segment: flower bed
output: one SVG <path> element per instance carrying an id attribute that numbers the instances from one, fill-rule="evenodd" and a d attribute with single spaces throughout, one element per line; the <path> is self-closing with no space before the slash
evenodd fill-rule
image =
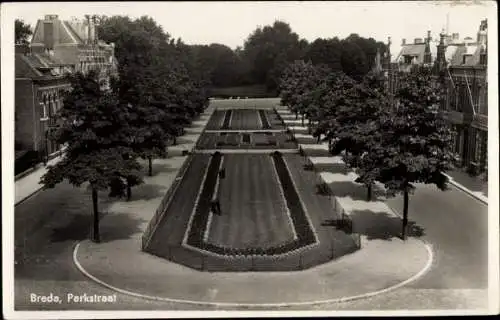
<path id="1" fill-rule="evenodd" d="M 271 126 L 266 115 L 266 112 L 263 110 L 259 110 L 259 115 L 261 119 L 263 129 L 270 129 L 271 127 Z"/>
<path id="2" fill-rule="evenodd" d="M 217 180 L 218 170 L 222 157 L 222 153 L 216 152 L 211 159 L 205 181 L 201 187 L 202 189 L 198 203 L 196 208 L 194 214 L 188 234 L 187 243 L 194 246 L 199 246 L 203 243 L 203 239 L 208 219 L 208 215 L 210 208 L 211 199 L 214 191 Z"/>
<path id="3" fill-rule="evenodd" d="M 274 164 L 279 180 L 282 185 L 287 206 L 289 210 L 297 238 L 281 245 L 267 248 L 260 247 L 246 248 L 241 248 L 225 247 L 204 241 L 204 237 L 208 223 L 210 199 L 215 187 L 218 171 L 216 170 L 220 164 L 221 158 L 220 154 L 216 153 L 213 158 L 209 166 L 208 172 L 193 219 L 191 226 L 188 231 L 187 244 L 194 247 L 220 255 L 237 256 L 268 256 L 284 254 L 317 243 L 317 239 L 307 218 L 307 214 L 300 201 L 299 195 L 293 184 L 291 176 L 282 157 L 281 153 L 277 152 L 272 154 Z"/>
<path id="4" fill-rule="evenodd" d="M 222 129 L 229 129 L 230 121 L 232 113 L 232 110 L 227 110 L 225 114 L 224 120 L 223 122 Z"/>

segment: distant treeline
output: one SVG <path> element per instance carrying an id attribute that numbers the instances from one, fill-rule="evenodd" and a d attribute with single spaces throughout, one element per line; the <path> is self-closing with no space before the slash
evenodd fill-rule
<path id="1" fill-rule="evenodd" d="M 334 38 L 319 38 L 311 42 L 300 38 L 298 34 L 293 32 L 289 24 L 278 20 L 271 25 L 259 27 L 248 36 L 243 45 L 234 50 L 224 44 L 214 43 L 207 45 L 187 45 L 179 38 L 174 38 L 150 17 L 142 17 L 136 21 L 150 33 L 146 34 L 141 28 L 130 27 L 133 21 L 126 17 L 115 16 L 111 17 L 100 16 L 99 38 L 104 40 L 117 42 L 117 57 L 121 65 L 130 63 L 126 57 L 132 52 L 145 50 L 144 46 L 169 46 L 176 49 L 171 58 L 180 59 L 186 68 L 192 79 L 197 79 L 217 95 L 226 96 L 238 95 L 263 96 L 276 95 L 280 77 L 287 66 L 297 60 L 303 60 L 317 65 L 323 64 L 333 71 L 341 71 L 354 79 L 361 79 L 372 68 L 378 48 L 381 54 L 385 53 L 386 47 L 383 42 L 378 42 L 372 38 L 365 38 L 353 33 L 344 39 Z M 121 43 L 131 37 L 143 39 L 126 48 Z M 219 88 L 230 88 L 228 92 L 219 90 Z"/>
<path id="2" fill-rule="evenodd" d="M 355 79 L 361 79 L 372 68 L 378 48 L 383 55 L 387 46 L 382 42 L 378 42 L 372 38 L 363 38 L 356 34 L 352 34 L 343 40 L 336 37 L 325 39 L 320 37 L 312 42 L 300 38 L 298 34 L 293 32 L 289 24 L 277 20 L 272 26 L 259 27 L 248 36 L 243 46 L 233 50 L 225 45 L 216 43 L 208 45 L 191 45 L 190 47 L 197 63 L 197 67 L 205 73 L 212 86 L 218 88 L 263 85 L 270 92 L 274 92 L 278 86 L 280 77 L 288 64 L 298 60 L 310 61 L 314 64 L 324 64 L 334 71 L 341 71 Z"/>

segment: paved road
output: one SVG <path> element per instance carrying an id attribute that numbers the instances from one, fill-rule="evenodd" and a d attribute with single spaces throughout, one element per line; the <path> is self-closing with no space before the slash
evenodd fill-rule
<path id="1" fill-rule="evenodd" d="M 406 287 L 388 294 L 364 300 L 316 307 L 313 309 L 356 310 L 412 308 L 456 308 L 458 303 L 464 303 L 475 299 L 474 290 L 439 290 L 446 288 L 474 289 L 486 287 L 486 244 L 487 208 L 460 191 L 454 189 L 443 193 L 430 186 L 422 186 L 410 199 L 410 218 L 417 221 L 418 225 L 424 228 L 425 234 L 423 238 L 433 243 L 437 255 L 435 265 L 427 275 Z M 66 184 L 61 184 L 54 189 L 40 193 L 15 208 L 17 242 L 22 244 L 26 230 L 26 250 L 19 250 L 18 257 L 26 257 L 16 267 L 15 298 L 16 305 L 24 310 L 35 309 L 82 309 L 81 305 L 74 304 L 52 305 L 29 303 L 29 293 L 47 294 L 51 292 L 64 296 L 68 293 L 111 294 L 114 293 L 86 279 L 74 266 L 71 259 L 72 249 L 77 240 L 86 236 L 90 220 L 90 194 L 84 189 L 78 189 Z M 189 305 L 150 301 L 118 294 L 117 304 L 84 305 L 85 309 L 119 309 L 212 310 L 217 308 L 198 307 Z M 396 208 L 402 208 L 402 202 L 399 197 L 389 201 Z M 479 304 L 479 300 L 472 303 Z"/>
<path id="2" fill-rule="evenodd" d="M 416 222 L 417 226 L 422 227 L 424 234 L 422 238 L 433 244 L 435 252 L 435 262 L 430 272 L 411 286 L 415 288 L 432 289 L 478 289 L 487 288 L 487 278 L 488 254 L 487 250 L 488 238 L 487 234 L 488 224 L 488 210 L 487 206 L 454 187 L 447 191 L 443 192 L 431 185 L 418 185 L 415 194 L 410 196 L 409 211 L 409 219 Z M 389 205 L 398 212 L 402 213 L 403 203 L 402 196 L 388 200 Z"/>

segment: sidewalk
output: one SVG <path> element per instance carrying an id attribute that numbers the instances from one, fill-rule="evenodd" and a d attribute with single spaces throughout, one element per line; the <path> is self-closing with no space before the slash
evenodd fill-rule
<path id="1" fill-rule="evenodd" d="M 38 183 L 47 170 L 47 167 L 42 164 L 32 172 L 21 178 L 15 181 L 15 206 L 31 196 L 42 190 L 43 185 Z M 184 151 L 190 152 L 193 150 L 196 141 L 209 118 L 209 114 L 202 114 L 197 120 L 193 121 L 191 128 L 186 128 L 186 132 L 183 136 L 179 137 L 177 145 L 168 146 L 168 154 L 171 156 L 182 156 Z M 62 157 L 60 156 L 48 161 L 48 165 L 55 165 Z M 213 108 L 207 109 L 207 111 L 212 112 Z"/>
<path id="2" fill-rule="evenodd" d="M 42 189 L 43 185 L 39 183 L 41 178 L 47 171 L 47 167 L 42 164 L 32 172 L 21 178 L 15 181 L 15 205 L 16 205 L 33 195 Z M 54 165 L 61 160 L 61 156 L 59 156 L 49 161 L 48 161 L 47 165 Z"/>
<path id="3" fill-rule="evenodd" d="M 316 267 L 298 272 L 214 272 L 210 273 L 197 271 L 154 256 L 141 251 L 141 237 L 182 162 L 180 157 L 154 161 L 169 169 L 160 169 L 155 176 L 146 178 L 146 185 L 137 187 L 135 194 L 140 193 L 150 185 L 154 185 L 161 190 L 156 197 L 147 200 L 117 201 L 107 209 L 109 213 L 101 219 L 102 243 L 96 244 L 87 240 L 80 242 L 75 249 L 73 259 L 80 271 L 93 280 L 115 291 L 149 299 L 187 303 L 199 305 L 238 306 L 271 306 L 305 305 L 313 303 L 336 302 L 362 298 L 392 290 L 414 280 L 424 274 L 432 263 L 432 251 L 419 240 L 413 239 L 404 242 L 397 238 L 390 241 L 364 238 L 362 250 Z M 127 221 L 138 221 L 132 228 Z"/>
<path id="4" fill-rule="evenodd" d="M 444 175 L 449 178 L 451 184 L 457 188 L 473 197 L 479 201 L 488 204 L 488 182 L 482 180 L 478 177 L 470 177 L 467 173 L 457 170 L 453 170 Z M 299 144 L 299 148 L 306 156 L 313 157 L 322 157 L 329 156 L 328 147 L 323 143 L 317 144 L 315 138 L 307 132 L 307 127 L 303 126 L 296 126 L 296 120 L 284 120 L 285 124 L 291 131 L 295 135 L 303 142 Z M 278 112 L 282 118 L 290 114 L 290 110 L 279 109 Z M 310 141 L 305 137 L 311 137 Z"/>
<path id="5" fill-rule="evenodd" d="M 488 198 L 488 182 L 484 180 L 480 177 L 475 177 L 471 176 L 465 172 L 458 170 L 448 171 L 447 173 L 454 181 L 462 185 L 474 193 Z"/>

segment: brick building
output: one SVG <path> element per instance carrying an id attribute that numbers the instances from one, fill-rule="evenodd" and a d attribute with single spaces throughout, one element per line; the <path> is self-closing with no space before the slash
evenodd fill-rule
<path id="1" fill-rule="evenodd" d="M 15 59 L 15 110 L 16 115 L 15 130 L 16 154 L 20 156 L 26 152 L 37 153 L 38 160 L 47 159 L 56 154 L 61 149 L 47 138 L 48 129 L 56 125 L 52 117 L 62 105 L 62 99 L 64 91 L 69 90 L 70 86 L 63 74 L 81 71 L 85 73 L 90 70 L 100 70 L 101 80 L 109 81 L 109 75 L 117 72 L 117 63 L 114 54 L 114 45 L 97 40 L 95 20 L 89 17 L 82 21 L 78 20 L 64 21 L 59 19 L 57 15 L 47 15 L 42 19 L 38 20 L 31 41 L 30 45 L 17 45 Z"/>
<path id="2" fill-rule="evenodd" d="M 62 99 L 64 92 L 70 89 L 70 83 L 64 78 L 64 73 L 69 71 L 70 66 L 54 61 L 48 56 L 43 56 L 36 54 L 32 54 L 28 45 L 16 45 L 15 64 L 15 139 L 16 159 L 30 151 L 35 152 L 38 162 L 56 154 L 60 147 L 49 140 L 47 134 L 50 127 L 55 125 L 53 116 L 62 105 Z"/>
<path id="3" fill-rule="evenodd" d="M 445 67 L 445 85 L 446 91 L 443 109 L 456 132 L 454 147 L 456 155 L 456 165 L 465 169 L 473 174 L 479 174 L 487 171 L 488 100 L 487 57 L 487 21 L 483 20 L 481 24 L 475 40 L 468 37 L 459 42 L 457 33 L 452 37 L 453 43 L 446 43 L 450 38 L 443 34 L 441 36 L 438 64 Z"/>
<path id="4" fill-rule="evenodd" d="M 384 58 L 384 63 L 388 92 L 393 95 L 397 90 L 401 74 L 422 67 L 432 67 L 437 78 L 443 82 L 445 90 L 442 105 L 442 109 L 456 132 L 453 149 L 456 154 L 455 166 L 466 170 L 472 174 L 480 174 L 487 171 L 487 126 L 488 102 L 487 59 L 487 21 L 483 20 L 481 24 L 475 40 L 471 37 L 460 38 L 458 32 L 450 35 L 441 32 L 438 42 L 432 40 L 429 31 L 425 40 L 415 39 L 414 43 L 407 44 L 403 38 L 402 49 L 393 61 L 389 56 Z"/>

